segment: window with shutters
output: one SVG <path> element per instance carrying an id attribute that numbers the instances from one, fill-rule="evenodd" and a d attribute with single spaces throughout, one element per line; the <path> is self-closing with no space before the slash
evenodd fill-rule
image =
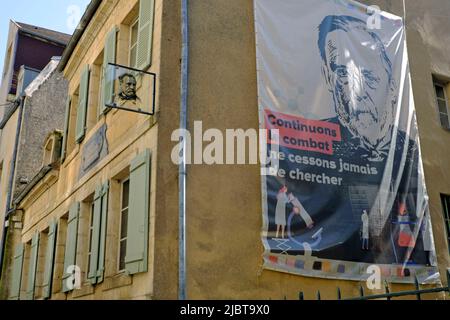
<path id="1" fill-rule="evenodd" d="M 118 226 L 113 229 L 119 236 L 116 246 L 117 258 L 116 270 L 119 274 L 125 272 L 130 275 L 146 272 L 148 271 L 149 225 L 149 216 L 151 164 L 151 154 L 149 149 L 145 149 L 131 161 L 130 165 L 126 167 L 112 179 L 111 187 L 112 201 L 111 206 L 114 211 L 112 219 L 112 224 Z"/>
<path id="2" fill-rule="evenodd" d="M 91 260 L 93 250 L 92 247 L 92 240 L 94 224 L 94 194 L 91 194 L 83 200 L 80 204 L 80 210 L 78 226 L 78 236 L 77 245 L 80 249 L 77 252 L 76 260 L 77 264 L 81 269 L 82 283 L 87 282 L 88 276 L 89 265 Z"/>
<path id="3" fill-rule="evenodd" d="M 57 228 L 55 248 L 54 264 L 53 275 L 53 279 L 51 287 L 51 293 L 60 293 L 62 290 L 62 280 L 64 276 L 65 251 L 66 247 L 68 222 L 69 214 L 68 212 L 60 218 L 57 224 Z"/>
<path id="4" fill-rule="evenodd" d="M 127 226 L 127 235 L 126 248 L 125 265 L 126 269 L 129 274 L 135 274 L 149 271 L 148 270 L 149 226 L 150 190 L 151 166 L 151 153 L 148 148 L 136 156 L 131 162 L 130 167 L 129 200 Z"/>
<path id="5" fill-rule="evenodd" d="M 98 87 L 99 93 L 97 98 L 98 100 L 98 107 L 96 108 L 97 114 L 97 120 L 99 120 L 102 114 L 103 107 L 104 103 L 102 93 L 104 85 L 104 79 L 105 75 L 102 68 L 104 67 L 102 66 L 97 66 L 96 64 L 96 68 L 98 68 L 99 72 L 100 82 L 99 80 Z"/>
<path id="6" fill-rule="evenodd" d="M 77 258 L 78 238 L 78 234 L 80 211 L 80 202 L 74 202 L 70 207 L 69 212 L 69 216 L 67 222 L 67 228 L 65 245 L 64 260 L 64 274 L 62 278 L 62 291 L 66 293 L 71 291 L 75 289 L 81 279 L 73 279 L 72 274 L 74 267 L 80 267 L 76 265 Z M 74 282 L 70 283 L 71 278 Z"/>
<path id="7" fill-rule="evenodd" d="M 130 170 L 129 166 L 124 166 L 124 168 L 116 175 L 111 180 L 111 202 L 110 204 L 112 212 L 109 219 L 110 227 L 110 232 L 116 236 L 114 241 L 109 244 L 110 252 L 108 255 L 111 262 L 107 267 L 110 274 L 123 274 L 126 269 L 124 267 L 126 251 L 127 231 L 127 221 L 128 211 L 129 180 Z"/>
<path id="8" fill-rule="evenodd" d="M 129 194 L 129 177 L 121 183 L 121 196 L 120 225 L 119 256 L 119 272 L 126 269 L 125 263 L 127 240 L 127 234 L 128 216 Z"/>
<path id="9" fill-rule="evenodd" d="M 80 75 L 79 96 L 77 107 L 77 114 L 76 122 L 75 137 L 76 143 L 80 143 L 83 141 L 86 134 L 87 124 L 87 117 L 89 101 L 89 87 L 91 66 L 87 64 L 82 67 L 80 71 Z"/>
<path id="10" fill-rule="evenodd" d="M 150 192 L 151 170 L 151 153 L 149 149 L 145 149 L 131 161 L 129 166 L 125 168 L 113 178 L 111 186 L 112 198 L 112 202 L 111 206 L 114 210 L 114 214 L 112 218 L 113 223 L 120 226 L 113 230 L 121 236 L 117 242 L 117 266 L 118 271 L 125 271 L 130 275 L 146 272 L 148 271 L 149 226 Z"/>
<path id="11" fill-rule="evenodd" d="M 120 25 L 120 30 L 118 39 L 117 44 L 117 63 L 123 65 L 134 67 L 136 66 L 136 60 L 137 54 L 139 19 L 139 1 L 134 7 L 127 15 Z"/>
<path id="12" fill-rule="evenodd" d="M 25 291 L 23 295 L 21 295 L 21 300 L 33 300 L 35 295 L 36 271 L 38 254 L 39 238 L 39 234 L 35 234 L 32 239 L 32 241 L 26 244 L 25 255 L 24 274 L 26 277 L 23 282 L 25 286 L 24 291 Z"/>
<path id="13" fill-rule="evenodd" d="M 139 3 L 139 12 L 138 35 L 138 40 L 136 58 L 136 68 L 142 70 L 147 70 L 151 66 L 152 62 L 153 34 L 154 22 L 154 18 L 155 0 L 140 0 Z"/>
<path id="14" fill-rule="evenodd" d="M 71 107 L 71 98 L 72 97 L 68 96 L 66 102 L 66 104 L 64 116 L 64 125 L 62 133 L 61 150 L 61 154 L 60 156 L 62 164 L 64 162 L 67 156 L 68 137 L 69 131 L 69 126 Z"/>
<path id="15" fill-rule="evenodd" d="M 43 294 L 44 276 L 46 264 L 46 257 L 48 241 L 49 228 L 40 233 L 39 238 L 37 260 L 36 264 L 35 277 L 35 291 L 34 295 L 36 300 L 43 299 Z"/>
<path id="16" fill-rule="evenodd" d="M 43 232 L 42 240 L 42 254 L 43 258 L 41 259 L 42 263 L 40 267 L 40 277 L 39 282 L 41 286 L 39 294 L 39 297 L 43 299 L 48 299 L 52 296 L 53 275 L 55 268 L 55 254 L 56 250 L 57 230 L 57 225 L 56 220 L 52 220 L 49 225 L 46 231 Z"/>
<path id="17" fill-rule="evenodd" d="M 138 45 L 138 37 L 139 25 L 139 21 L 137 18 L 132 24 L 130 28 L 130 33 L 129 40 L 130 38 L 129 53 L 129 66 L 135 68 L 136 66 L 137 49 Z"/>
<path id="18" fill-rule="evenodd" d="M 154 27 L 155 0 L 146 0 L 144 1 L 137 1 L 135 7 L 132 9 L 121 23 L 120 28 L 120 34 L 118 38 L 117 63 L 121 65 L 125 65 L 138 70 L 149 71 L 152 64 Z M 144 106 L 143 111 L 150 111 L 152 95 L 149 95 L 149 88 L 153 87 L 152 77 L 143 77 L 140 73 L 136 73 L 136 94 L 142 101 Z"/>
<path id="19" fill-rule="evenodd" d="M 99 54 L 90 68 L 89 93 L 89 97 L 87 119 L 87 132 L 93 128 L 98 122 L 101 111 L 100 108 L 101 101 L 102 79 L 102 68 L 104 57 L 104 50 Z"/>
<path id="20" fill-rule="evenodd" d="M 31 254 L 32 242 L 30 239 L 30 241 L 24 244 L 24 252 L 23 259 L 22 276 L 20 290 L 20 295 L 19 293 L 20 300 L 26 300 L 27 298 L 28 287 L 29 281 L 29 274 L 30 262 Z"/>
<path id="21" fill-rule="evenodd" d="M 79 88 L 79 86 L 70 97 L 70 99 L 67 103 L 66 109 L 68 107 L 67 114 L 67 125 L 65 138 L 63 138 L 63 148 L 65 145 L 65 151 L 63 154 L 63 158 L 68 158 L 74 150 L 76 146 L 76 141 L 75 137 L 76 133 L 76 128 L 77 116 L 79 97 Z"/>
<path id="22" fill-rule="evenodd" d="M 80 219 L 79 244 L 84 249 L 80 251 L 80 255 L 77 261 L 82 261 L 82 274 L 86 274 L 82 279 L 93 285 L 101 283 L 104 279 L 105 263 L 106 235 L 108 204 L 109 182 L 96 185 L 95 193 L 90 196 L 82 203 Z"/>
<path id="23" fill-rule="evenodd" d="M 39 233 L 35 233 L 32 238 L 31 245 L 30 257 L 28 267 L 27 289 L 26 296 L 26 300 L 34 300 L 36 292 L 36 280 L 38 263 L 39 253 L 39 249 L 40 235 Z"/>
<path id="24" fill-rule="evenodd" d="M 448 93 L 450 86 L 447 84 L 443 82 L 439 82 L 435 81 L 434 85 L 436 97 L 436 102 L 439 114 L 440 123 L 442 127 L 446 129 L 450 129 L 449 106 L 448 97 Z"/>
<path id="25" fill-rule="evenodd" d="M 109 109 L 106 105 L 112 103 L 114 98 L 115 90 L 114 85 L 114 81 L 109 64 L 115 64 L 117 61 L 117 57 L 118 29 L 115 24 L 109 31 L 106 36 L 104 47 L 103 59 L 101 69 L 101 79 L 100 83 L 101 83 L 99 110 L 99 115 L 108 114 Z"/>
<path id="26" fill-rule="evenodd" d="M 23 271 L 24 251 L 25 246 L 20 242 L 15 248 L 14 252 L 13 263 L 13 267 L 11 280 L 9 290 L 9 300 L 19 300 L 20 296 L 22 280 Z"/>
<path id="27" fill-rule="evenodd" d="M 86 270 L 89 270 L 89 266 L 91 262 L 92 251 L 92 247 L 93 243 L 92 242 L 94 226 L 94 203 L 93 201 L 90 205 L 90 209 L 89 226 L 88 233 L 89 237 L 88 244 L 87 263 Z"/>

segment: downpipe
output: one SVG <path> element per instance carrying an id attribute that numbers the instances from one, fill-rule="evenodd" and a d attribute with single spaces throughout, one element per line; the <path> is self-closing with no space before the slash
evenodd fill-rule
<path id="1" fill-rule="evenodd" d="M 181 152 L 181 159 L 179 167 L 179 281 L 178 300 L 187 300 L 186 277 L 186 223 L 186 181 L 187 177 L 186 160 L 186 155 L 187 149 L 186 138 L 184 135 L 180 138 Z M 181 70 L 181 75 L 180 118 L 180 127 L 182 133 L 186 132 L 187 126 L 188 94 L 189 49 L 188 14 L 188 0 L 181 0 L 181 21 L 182 43 Z"/>

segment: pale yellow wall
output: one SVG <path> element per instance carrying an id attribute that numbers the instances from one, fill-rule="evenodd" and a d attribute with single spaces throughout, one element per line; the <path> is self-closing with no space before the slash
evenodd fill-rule
<path id="1" fill-rule="evenodd" d="M 11 117 L 3 130 L 0 130 L 0 166 L 2 163 L 2 167 L 0 181 L 0 239 L 2 239 L 4 230 L 3 226 L 7 205 L 7 201 L 11 171 L 12 160 L 14 149 L 19 113 L 19 107 Z M 8 258 L 14 254 L 14 250 L 7 238 L 5 243 L 4 256 L 5 265 L 3 267 L 3 277 L 7 277 L 10 275 L 11 267 L 7 262 L 9 262 Z M 7 293 L 7 287 L 3 281 L 0 285 L 0 299 L 4 297 Z M 11 227 L 15 227 L 15 223 L 11 223 Z"/>
<path id="2" fill-rule="evenodd" d="M 0 226 L 2 222 L 3 222 L 6 208 L 7 196 L 9 186 L 9 182 L 11 167 L 11 161 L 13 156 L 16 133 L 19 114 L 19 107 L 11 117 L 6 125 L 0 134 L 0 163 L 3 163 L 2 176 L 0 182 Z M 0 228 L 0 238 L 3 232 L 3 228 Z"/>
<path id="3" fill-rule="evenodd" d="M 7 100 L 8 96 L 8 91 L 12 78 L 14 70 L 14 52 L 16 45 L 16 37 L 18 30 L 18 26 L 14 22 L 10 21 L 9 26 L 8 38 L 7 39 L 5 57 L 3 70 L 0 70 L 1 74 L 1 79 L 2 83 L 0 85 L 0 104 L 4 104 Z M 3 117 L 5 111 L 5 107 L 0 107 L 0 122 Z M 9 58 L 8 57 L 8 53 L 10 53 Z M 7 64 L 5 63 L 10 62 Z"/>

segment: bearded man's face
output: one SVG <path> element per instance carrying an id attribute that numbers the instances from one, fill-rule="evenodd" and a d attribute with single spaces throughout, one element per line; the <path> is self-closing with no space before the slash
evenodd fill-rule
<path id="1" fill-rule="evenodd" d="M 122 79 L 121 86 L 121 90 L 123 94 L 127 97 L 128 97 L 132 98 L 136 96 L 136 87 L 137 83 L 135 78 L 131 76 L 126 76 Z"/>
<path id="2" fill-rule="evenodd" d="M 327 67 L 330 80 L 331 91 L 333 92 L 336 110 L 339 117 L 350 130 L 354 134 L 362 139 L 367 143 L 374 146 L 388 134 L 392 124 L 393 110 L 391 91 L 391 83 L 387 63 L 383 59 L 384 47 L 378 43 L 364 29 L 353 29 L 351 33 L 358 33 L 349 37 L 346 31 L 339 30 L 331 32 L 327 37 L 326 53 L 327 57 Z"/>

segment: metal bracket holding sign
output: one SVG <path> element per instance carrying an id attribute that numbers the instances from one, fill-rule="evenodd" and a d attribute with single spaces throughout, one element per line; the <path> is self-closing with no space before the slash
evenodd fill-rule
<path id="1" fill-rule="evenodd" d="M 141 70 L 113 63 L 109 63 L 107 68 L 106 77 L 106 83 L 113 86 L 113 93 L 111 97 L 105 101 L 105 106 L 109 108 L 122 110 L 151 116 L 155 115 L 156 93 L 156 81 L 157 75 L 154 73 Z"/>

